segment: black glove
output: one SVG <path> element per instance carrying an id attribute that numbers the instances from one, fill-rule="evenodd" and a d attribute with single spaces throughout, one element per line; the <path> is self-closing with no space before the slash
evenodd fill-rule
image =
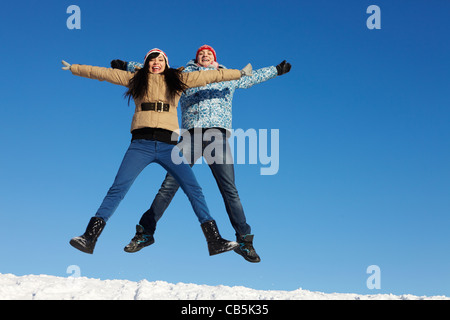
<path id="1" fill-rule="evenodd" d="M 128 62 L 124 61 L 117 59 L 116 59 L 111 61 L 111 67 L 113 68 L 122 70 L 127 71 L 127 63 Z"/>
<path id="2" fill-rule="evenodd" d="M 286 62 L 286 59 L 276 66 L 277 70 L 279 76 L 289 72 L 291 68 L 291 64 Z"/>

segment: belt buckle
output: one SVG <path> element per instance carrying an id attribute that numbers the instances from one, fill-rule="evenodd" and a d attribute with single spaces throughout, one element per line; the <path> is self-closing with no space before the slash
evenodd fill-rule
<path id="1" fill-rule="evenodd" d="M 156 111 L 159 112 L 163 112 L 163 102 L 161 101 L 157 101 L 156 104 Z"/>

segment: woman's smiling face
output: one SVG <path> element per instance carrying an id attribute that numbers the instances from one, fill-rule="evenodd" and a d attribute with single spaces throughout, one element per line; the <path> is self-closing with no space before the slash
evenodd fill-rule
<path id="1" fill-rule="evenodd" d="M 158 55 L 158 56 L 154 58 L 149 60 L 149 70 L 151 73 L 158 74 L 164 72 L 166 66 L 166 62 L 164 56 L 161 54 Z"/>

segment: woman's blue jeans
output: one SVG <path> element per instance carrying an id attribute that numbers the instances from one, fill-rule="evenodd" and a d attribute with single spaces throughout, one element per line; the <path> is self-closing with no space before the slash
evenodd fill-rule
<path id="1" fill-rule="evenodd" d="M 173 148 L 177 148 L 174 152 L 180 152 L 177 146 L 154 140 L 137 139 L 132 141 L 124 157 L 114 181 L 97 212 L 95 216 L 107 221 L 113 214 L 137 177 L 147 165 L 154 162 L 159 164 L 171 174 L 186 194 L 200 223 L 212 220 L 201 188 L 196 179 L 191 167 L 187 163 L 175 164 L 171 157 Z"/>
<path id="2" fill-rule="evenodd" d="M 235 183 L 234 166 L 225 130 L 212 129 L 218 131 L 209 140 L 204 135 L 204 131 L 200 130 L 194 135 L 190 134 L 190 149 L 188 144 L 181 148 L 186 159 L 188 159 L 191 167 L 202 155 L 209 166 L 218 186 L 225 204 L 226 210 L 232 225 L 237 235 L 245 235 L 251 233 L 251 227 L 247 224 L 245 215 Z M 176 179 L 169 172 L 162 184 L 149 210 L 144 213 L 139 222 L 147 232 L 154 234 L 157 222 L 160 219 L 175 195 L 179 187 Z"/>

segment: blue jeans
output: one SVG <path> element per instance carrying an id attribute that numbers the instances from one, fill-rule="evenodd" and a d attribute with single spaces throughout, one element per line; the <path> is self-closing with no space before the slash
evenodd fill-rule
<path id="1" fill-rule="evenodd" d="M 224 201 L 227 213 L 231 223 L 236 232 L 236 235 L 245 235 L 251 233 L 251 227 L 247 224 L 244 212 L 235 183 L 234 167 L 225 130 L 221 130 L 210 139 L 204 139 L 204 133 L 201 131 L 190 137 L 190 148 L 189 141 L 183 150 L 183 154 L 189 162 L 191 167 L 203 155 L 210 168 L 218 186 Z M 169 205 L 178 190 L 179 185 L 172 175 L 168 173 L 159 190 L 149 210 L 144 213 L 139 222 L 147 232 L 154 233 L 156 228 L 157 223 Z"/>
<path id="2" fill-rule="evenodd" d="M 173 176 L 186 194 L 200 223 L 203 223 L 214 219 L 210 215 L 202 190 L 198 183 L 190 166 L 186 163 L 174 164 L 171 157 L 173 147 L 178 149 L 173 151 L 180 152 L 177 146 L 154 140 L 137 139 L 132 141 L 124 157 L 114 181 L 95 216 L 107 221 L 113 214 L 137 177 L 145 167 L 151 163 L 155 162 L 159 164 Z"/>

